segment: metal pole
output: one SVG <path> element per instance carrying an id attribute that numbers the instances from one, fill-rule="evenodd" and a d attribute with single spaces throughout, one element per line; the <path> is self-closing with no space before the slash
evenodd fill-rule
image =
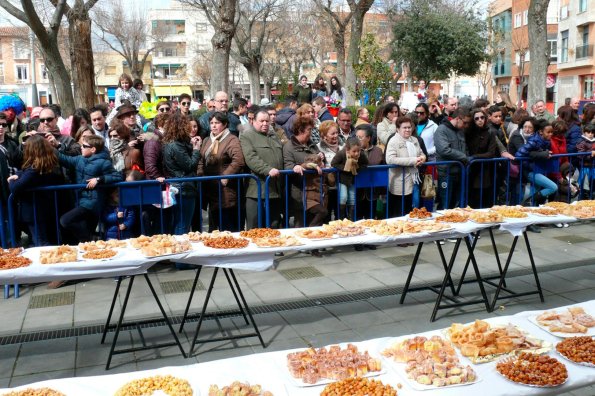
<path id="1" fill-rule="evenodd" d="M 34 35 L 32 30 L 30 30 L 29 35 L 31 59 L 31 104 L 34 108 L 39 106 L 39 100 L 36 83 L 36 67 L 35 54 L 34 39 Z"/>

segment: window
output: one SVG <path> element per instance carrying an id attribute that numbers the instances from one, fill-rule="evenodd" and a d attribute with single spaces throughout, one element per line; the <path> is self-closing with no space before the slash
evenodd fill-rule
<path id="1" fill-rule="evenodd" d="M 28 59 L 30 58 L 30 54 L 29 43 L 24 40 L 16 39 L 14 40 L 13 41 L 13 53 L 14 59 Z"/>
<path id="2" fill-rule="evenodd" d="M 560 61 L 563 63 L 568 61 L 568 47 L 569 43 L 568 38 L 568 30 L 564 30 L 566 31 L 561 32 L 561 52 Z"/>
<path id="3" fill-rule="evenodd" d="M 45 64 L 41 64 L 40 67 L 40 71 L 41 79 L 46 80 L 48 79 L 48 75 L 47 68 L 46 70 Z"/>
<path id="4" fill-rule="evenodd" d="M 16 80 L 20 82 L 23 82 L 28 80 L 28 65 L 17 65 L 15 66 L 16 70 Z"/>
<path id="5" fill-rule="evenodd" d="M 117 70 L 116 66 L 106 66 L 105 73 L 105 75 L 116 75 L 117 71 Z"/>
<path id="6" fill-rule="evenodd" d="M 169 57 L 174 56 L 174 49 L 172 48 L 165 48 L 164 51 L 164 56 Z"/>
<path id="7" fill-rule="evenodd" d="M 526 11 L 523 11 L 523 25 L 527 25 L 528 23 L 528 10 L 524 10 Z"/>
<path id="8" fill-rule="evenodd" d="M 199 32 L 206 32 L 208 28 L 208 27 L 207 23 L 197 23 L 196 26 L 196 31 Z"/>
<path id="9" fill-rule="evenodd" d="M 557 45 L 557 38 L 548 39 L 549 49 L 549 58 L 551 63 L 556 63 L 557 61 L 558 54 Z"/>
<path id="10" fill-rule="evenodd" d="M 184 33 L 185 29 L 185 20 L 153 20 L 152 23 L 152 34 L 180 34 Z"/>
<path id="11" fill-rule="evenodd" d="M 562 6 L 560 10 L 560 19 L 567 19 L 568 17 L 568 6 L 566 5 L 567 6 Z"/>
<path id="12" fill-rule="evenodd" d="M 0 84 L 4 84 L 4 66 L 1 62 L 0 65 Z"/>
<path id="13" fill-rule="evenodd" d="M 580 59 L 585 58 L 591 55 L 590 51 L 589 38 L 589 24 L 578 28 L 578 36 L 577 40 L 578 42 L 576 49 L 576 59 Z"/>
<path id="14" fill-rule="evenodd" d="M 588 75 L 583 77 L 583 85 L 582 83 L 583 91 L 583 97 L 589 99 L 593 98 L 595 94 L 594 87 L 594 79 L 593 75 Z"/>
<path id="15" fill-rule="evenodd" d="M 515 63 L 517 66 L 521 66 L 521 63 L 529 62 L 530 60 L 530 51 L 527 49 L 519 51 L 515 51 Z M 522 54 L 522 58 L 521 60 L 521 56 Z"/>
<path id="16" fill-rule="evenodd" d="M 503 92 L 508 93 L 510 92 L 510 84 L 501 84 L 499 90 Z"/>
<path id="17" fill-rule="evenodd" d="M 586 0 L 579 0 L 578 11 L 578 13 L 581 13 L 586 11 L 587 9 L 587 5 L 588 1 Z"/>
<path id="18" fill-rule="evenodd" d="M 516 13 L 514 17 L 514 28 L 517 28 L 521 26 L 521 22 L 522 18 L 521 13 Z"/>

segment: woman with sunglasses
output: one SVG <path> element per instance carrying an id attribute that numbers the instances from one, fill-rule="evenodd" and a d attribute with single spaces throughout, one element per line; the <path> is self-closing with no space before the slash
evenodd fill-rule
<path id="1" fill-rule="evenodd" d="M 178 109 L 180 113 L 188 117 L 191 117 L 190 107 L 191 105 L 191 96 L 188 94 L 184 93 L 180 95 L 179 100 L 179 104 Z"/>
<path id="2" fill-rule="evenodd" d="M 377 132 L 378 144 L 383 150 L 387 143 L 390 137 L 395 134 L 397 130 L 396 123 L 397 118 L 400 116 L 400 108 L 398 104 L 394 103 L 388 103 L 376 111 L 381 112 L 382 116 L 382 120 L 377 124 Z"/>
<path id="3" fill-rule="evenodd" d="M 469 155 L 475 159 L 481 159 L 496 158 L 500 156 L 494 134 L 490 132 L 488 125 L 486 112 L 479 108 L 476 108 L 471 111 L 472 121 L 469 127 L 465 130 L 465 137 L 469 153 Z M 495 185 L 493 178 L 495 164 L 478 162 L 471 165 L 469 169 L 468 182 L 468 204 L 473 208 L 484 208 L 492 206 L 494 193 L 490 187 Z"/>

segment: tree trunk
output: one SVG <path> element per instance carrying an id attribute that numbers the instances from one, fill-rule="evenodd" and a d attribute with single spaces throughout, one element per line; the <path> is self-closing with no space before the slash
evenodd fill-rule
<path id="1" fill-rule="evenodd" d="M 546 82 L 548 62 L 547 20 L 547 11 L 550 0 L 531 0 L 528 12 L 528 28 L 529 48 L 531 56 L 527 102 L 529 107 L 539 100 L 545 100 L 546 90 Z"/>
<path id="2" fill-rule="evenodd" d="M 213 55 L 211 68 L 212 72 L 211 79 L 211 97 L 214 97 L 215 93 L 219 91 L 228 91 L 229 81 L 229 61 L 232 36 L 228 36 L 223 32 L 219 31 L 215 33 L 212 39 Z"/>
<path id="3" fill-rule="evenodd" d="M 58 48 L 57 40 L 50 39 L 47 46 L 41 46 L 41 50 L 45 61 L 47 70 L 52 76 L 56 90 L 54 93 L 56 95 L 55 99 L 55 103 L 59 103 L 62 109 L 62 112 L 65 118 L 73 113 L 75 108 L 70 77 L 67 71 Z"/>
<path id="4" fill-rule="evenodd" d="M 350 3 L 350 7 L 353 14 L 351 22 L 351 32 L 349 49 L 345 73 L 345 80 L 341 82 L 346 89 L 346 98 L 347 106 L 353 106 L 355 102 L 356 76 L 354 66 L 359 63 L 360 53 L 360 46 L 363 29 L 363 24 L 365 15 L 371 7 L 374 2 L 373 0 L 360 0 L 358 4 Z"/>
<path id="5" fill-rule="evenodd" d="M 74 7 L 68 14 L 70 49 L 70 56 L 72 67 L 72 78 L 74 85 L 74 100 L 77 107 L 90 108 L 95 104 L 95 95 L 94 66 L 91 36 L 91 22 L 87 11 L 83 7 Z"/>
<path id="6" fill-rule="evenodd" d="M 264 83 L 264 97 L 270 100 L 271 98 L 271 90 L 272 82 L 267 80 L 265 80 Z"/>
<path id="7" fill-rule="evenodd" d="M 338 34 L 333 37 L 333 40 L 337 54 L 337 64 L 336 73 L 337 77 L 343 86 L 345 86 L 345 73 L 346 69 L 345 60 L 346 56 L 345 49 L 345 36 L 346 28 L 347 27 L 343 26 L 339 28 Z"/>
<path id="8" fill-rule="evenodd" d="M 244 66 L 248 71 L 250 86 L 250 96 L 252 103 L 260 103 L 261 96 L 260 81 L 260 63 L 259 65 L 255 59 L 250 64 L 244 64 Z"/>

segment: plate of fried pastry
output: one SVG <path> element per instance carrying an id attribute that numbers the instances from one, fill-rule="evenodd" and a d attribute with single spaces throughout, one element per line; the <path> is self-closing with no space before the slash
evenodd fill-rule
<path id="1" fill-rule="evenodd" d="M 547 332 L 557 337 L 566 338 L 582 335 L 588 335 L 595 336 L 595 318 L 589 314 L 581 307 L 571 307 L 564 310 L 552 310 L 546 311 L 539 315 L 529 317 L 528 320 Z"/>

